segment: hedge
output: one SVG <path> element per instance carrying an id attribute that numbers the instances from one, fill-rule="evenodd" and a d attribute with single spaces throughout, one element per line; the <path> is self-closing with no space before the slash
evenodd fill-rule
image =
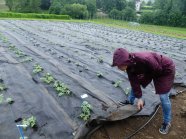
<path id="1" fill-rule="evenodd" d="M 1 14 L 0 12 L 0 17 L 3 18 L 32 18 L 47 19 L 70 19 L 70 16 L 68 15 L 61 15 L 47 14 L 42 14 L 30 13 L 24 14 L 26 13 L 16 13 L 6 12 L 2 12 Z"/>

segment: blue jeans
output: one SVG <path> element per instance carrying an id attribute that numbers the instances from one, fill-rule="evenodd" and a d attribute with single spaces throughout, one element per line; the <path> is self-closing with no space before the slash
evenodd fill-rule
<path id="1" fill-rule="evenodd" d="M 172 115 L 171 108 L 171 102 L 169 98 L 170 92 L 167 93 L 158 95 L 160 96 L 160 99 L 163 113 L 163 122 L 166 123 L 166 124 L 171 122 Z M 134 92 L 131 88 L 130 95 L 129 93 L 127 100 L 128 98 L 128 101 L 132 104 L 134 104 L 135 97 Z"/>
<path id="2" fill-rule="evenodd" d="M 131 88 L 130 94 L 129 92 L 128 98 L 127 98 L 129 102 L 133 105 L 134 103 L 135 98 L 136 98 L 134 94 L 134 92 Z"/>
<path id="3" fill-rule="evenodd" d="M 163 118 L 163 122 L 166 123 L 166 124 L 171 122 L 172 115 L 171 108 L 171 102 L 169 98 L 170 93 L 169 92 L 165 94 L 160 94 L 159 97 L 160 95 L 161 107 L 162 105 Z"/>

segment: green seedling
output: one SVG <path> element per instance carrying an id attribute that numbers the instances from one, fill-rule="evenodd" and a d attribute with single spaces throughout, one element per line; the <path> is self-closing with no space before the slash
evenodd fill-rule
<path id="1" fill-rule="evenodd" d="M 22 63 L 27 62 L 32 62 L 33 61 L 32 57 L 27 57 L 21 61 Z"/>
<path id="2" fill-rule="evenodd" d="M 80 65 L 77 61 L 75 64 L 76 66 L 80 66 Z"/>
<path id="3" fill-rule="evenodd" d="M 118 86 L 119 88 L 122 81 L 119 80 L 114 83 L 114 87 L 116 87 L 117 88 Z"/>
<path id="4" fill-rule="evenodd" d="M 39 64 L 35 64 L 34 66 L 33 73 L 35 74 L 43 71 L 43 69 Z"/>
<path id="5" fill-rule="evenodd" d="M 13 104 L 14 102 L 15 101 L 11 98 L 7 98 L 6 101 L 8 104 Z"/>
<path id="6" fill-rule="evenodd" d="M 70 95 L 71 92 L 65 84 L 60 82 L 61 81 L 55 81 L 53 86 L 57 92 L 58 96 L 69 95 Z"/>
<path id="7" fill-rule="evenodd" d="M 4 95 L 2 94 L 0 94 L 0 104 L 2 104 L 4 100 Z"/>
<path id="8" fill-rule="evenodd" d="M 25 117 L 22 121 L 22 124 L 27 126 L 27 127 L 23 127 L 26 131 L 27 128 L 28 127 L 34 128 L 36 125 L 36 117 L 32 116 L 31 117 L 27 119 Z"/>
<path id="9" fill-rule="evenodd" d="M 10 50 L 15 51 L 17 48 L 13 45 L 11 45 L 7 48 Z"/>
<path id="10" fill-rule="evenodd" d="M 98 60 L 99 63 L 103 63 L 103 57 L 99 57 Z"/>
<path id="11" fill-rule="evenodd" d="M 53 81 L 54 83 L 54 78 L 53 77 L 50 73 L 46 73 L 44 76 L 44 77 L 41 78 L 42 81 L 48 84 L 52 83 Z"/>
<path id="12" fill-rule="evenodd" d="M 24 57 L 26 55 L 20 50 L 16 50 L 15 53 L 17 57 Z"/>
<path id="13" fill-rule="evenodd" d="M 72 61 L 72 60 L 68 58 L 67 61 L 69 63 L 73 62 Z"/>
<path id="14" fill-rule="evenodd" d="M 130 93 L 131 89 L 132 88 L 127 88 L 125 89 L 124 90 L 125 94 L 128 95 Z"/>
<path id="15" fill-rule="evenodd" d="M 89 120 L 91 116 L 91 113 L 92 107 L 87 101 L 83 101 L 82 106 L 81 104 L 82 113 L 80 114 L 80 118 L 81 118 L 85 121 Z"/>
<path id="16" fill-rule="evenodd" d="M 8 88 L 4 85 L 6 84 L 0 83 L 0 92 L 6 90 Z"/>
<path id="17" fill-rule="evenodd" d="M 9 40 L 5 37 L 3 37 L 3 43 L 7 43 L 8 41 Z"/>
<path id="18" fill-rule="evenodd" d="M 177 70 L 176 75 L 176 77 L 181 77 L 181 75 Z"/>
<path id="19" fill-rule="evenodd" d="M 98 76 L 96 77 L 102 78 L 103 77 L 103 73 L 99 72 L 98 71 L 96 75 Z"/>

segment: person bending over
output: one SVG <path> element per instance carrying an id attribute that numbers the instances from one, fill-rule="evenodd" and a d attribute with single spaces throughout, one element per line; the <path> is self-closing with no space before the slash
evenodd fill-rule
<path id="1" fill-rule="evenodd" d="M 134 101 L 136 97 L 137 99 L 137 105 L 138 109 L 142 109 L 144 105 L 144 101 L 142 99 L 142 93 L 141 86 L 144 88 L 153 80 L 155 88 L 156 94 L 158 94 L 160 98 L 163 114 L 163 123 L 158 131 L 162 134 L 166 134 L 168 133 L 171 126 L 171 103 L 169 97 L 171 88 L 173 85 L 175 74 L 175 65 L 171 59 L 163 55 L 153 52 L 141 52 L 129 53 L 126 49 L 120 48 L 119 48 L 114 51 L 113 57 L 113 61 L 112 66 L 117 66 L 119 70 L 127 72 L 129 81 L 130 81 L 131 87 L 132 88 L 130 93 L 128 97 L 128 101 L 130 104 L 134 104 Z"/>

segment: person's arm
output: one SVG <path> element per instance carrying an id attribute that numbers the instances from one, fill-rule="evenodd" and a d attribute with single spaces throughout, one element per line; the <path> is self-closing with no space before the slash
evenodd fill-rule
<path id="1" fill-rule="evenodd" d="M 138 110 L 139 110 L 143 109 L 144 103 L 141 97 L 142 97 L 142 92 L 139 81 L 136 75 L 134 75 L 130 73 L 128 73 L 128 77 L 132 88 L 134 93 L 135 97 L 138 98 L 137 105 Z"/>
<path id="2" fill-rule="evenodd" d="M 141 98 L 142 96 L 142 91 L 140 85 L 140 83 L 137 77 L 138 76 L 129 72 L 127 72 L 130 83 L 132 88 L 134 92 L 135 97 L 137 98 Z"/>

